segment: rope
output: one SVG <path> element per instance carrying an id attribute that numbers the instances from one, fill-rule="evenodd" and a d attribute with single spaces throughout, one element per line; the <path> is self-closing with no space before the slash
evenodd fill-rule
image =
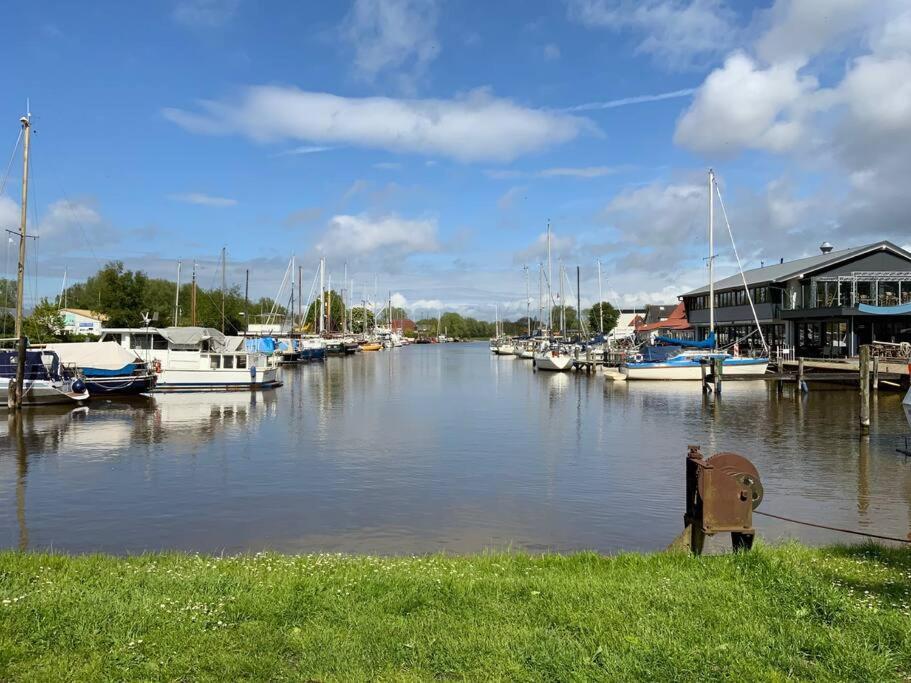
<path id="1" fill-rule="evenodd" d="M 20 127 L 18 136 L 5 173 L 2 182 L 0 182 L 0 196 L 4 192 L 6 183 L 8 179 L 22 135 L 22 128 Z"/>
<path id="2" fill-rule="evenodd" d="M 727 228 L 731 241 L 734 254 L 736 258 L 748 301 L 766 354 L 769 354 L 769 347 L 761 330 L 754 304 L 745 276 L 740 258 L 734 240 L 732 230 L 726 212 L 722 197 L 718 185 L 713 176 L 713 183 Z"/>
<path id="3" fill-rule="evenodd" d="M 745 336 L 731 343 L 726 346 L 720 347 L 724 350 L 726 350 L 733 347 L 733 346 L 745 341 L 756 334 L 758 330 L 754 330 Z"/>
<path id="4" fill-rule="evenodd" d="M 830 526 L 791 518 L 770 513 L 754 510 L 754 514 L 772 518 L 801 525 L 824 529 L 838 532 L 903 543 L 911 544 L 911 539 L 907 538 L 901 538 L 876 534 Z"/>

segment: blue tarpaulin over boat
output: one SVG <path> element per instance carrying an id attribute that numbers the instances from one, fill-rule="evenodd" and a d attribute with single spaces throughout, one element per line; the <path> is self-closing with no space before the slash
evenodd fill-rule
<path id="1" fill-rule="evenodd" d="M 866 304 L 858 304 L 858 310 L 863 313 L 882 315 L 906 315 L 911 314 L 911 303 L 893 306 L 874 306 Z"/>
<path id="2" fill-rule="evenodd" d="M 666 337 L 656 336 L 656 341 L 687 348 L 714 349 L 716 345 L 716 338 L 714 333 L 710 333 L 708 337 L 702 341 L 695 341 L 675 339 Z"/>
<path id="3" fill-rule="evenodd" d="M 276 350 L 276 343 L 275 339 L 267 337 L 262 338 L 245 339 L 245 349 L 249 352 L 260 352 L 270 354 Z"/>

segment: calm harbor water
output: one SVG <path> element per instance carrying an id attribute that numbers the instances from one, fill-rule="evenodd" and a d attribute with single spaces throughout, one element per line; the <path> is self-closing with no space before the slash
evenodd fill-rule
<path id="1" fill-rule="evenodd" d="M 703 397 L 697 383 L 609 383 L 600 376 L 534 373 L 529 361 L 491 356 L 485 343 L 407 347 L 284 370 L 285 385 L 275 392 L 165 395 L 135 401 L 95 402 L 81 409 L 27 411 L 18 430 L 3 415 L 0 426 L 0 546 L 122 553 L 164 549 L 237 552 L 262 550 L 379 553 L 465 552 L 507 547 L 540 550 L 651 550 L 665 547 L 682 529 L 684 455 L 688 444 L 701 444 L 706 454 L 729 449 L 751 457 L 761 473 L 766 493 L 763 511 L 903 537 L 911 525 L 911 461 L 896 453 L 909 429 L 897 393 L 877 396 L 870 438 L 857 437 L 857 392 L 824 387 L 797 398 L 789 387 L 781 398 L 760 382 L 729 382 L 721 398 Z M 760 534 L 767 538 L 795 537 L 813 543 L 858 539 L 757 517 Z"/>

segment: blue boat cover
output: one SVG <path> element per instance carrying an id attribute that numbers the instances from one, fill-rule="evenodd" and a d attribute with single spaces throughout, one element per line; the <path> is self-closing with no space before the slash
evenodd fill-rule
<path id="1" fill-rule="evenodd" d="M 900 315 L 911 314 L 911 303 L 893 306 L 874 306 L 866 304 L 859 304 L 858 308 L 859 312 L 878 315 Z"/>
<path id="2" fill-rule="evenodd" d="M 252 353 L 259 352 L 270 354 L 276 350 L 276 340 L 267 336 L 262 338 L 245 339 L 245 350 Z"/>
<path id="3" fill-rule="evenodd" d="M 713 331 L 704 341 L 695 341 L 675 339 L 661 336 L 656 336 L 656 340 L 664 343 L 687 348 L 714 349 L 716 345 L 716 338 Z"/>
<path id="4" fill-rule="evenodd" d="M 82 368 L 82 371 L 85 377 L 106 377 L 129 376 L 133 374 L 136 369 L 136 364 L 132 363 L 121 368 L 112 370 L 96 368 Z"/>

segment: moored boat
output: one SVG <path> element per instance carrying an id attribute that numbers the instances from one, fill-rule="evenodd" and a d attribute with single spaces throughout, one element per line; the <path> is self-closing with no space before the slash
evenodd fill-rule
<path id="1" fill-rule="evenodd" d="M 158 375 L 133 351 L 122 347 L 114 342 L 76 342 L 74 343 L 53 343 L 45 345 L 45 349 L 55 352 L 64 366 L 75 368 L 82 376 L 85 386 L 91 395 L 136 395 L 150 392 L 154 389 Z"/>
<path id="2" fill-rule="evenodd" d="M 60 404 L 72 404 L 89 399 L 90 395 L 82 380 L 67 373 L 61 366 L 59 358 L 55 352 L 47 350 L 26 350 L 21 401 L 22 406 L 36 406 Z M 0 350 L 0 407 L 6 409 L 9 397 L 10 384 L 16 382 L 17 352 L 13 350 Z"/>
<path id="3" fill-rule="evenodd" d="M 572 356 L 567 349 L 559 345 L 544 345 L 534 353 L 534 362 L 536 370 L 554 371 L 561 372 L 571 369 L 574 361 Z"/>

